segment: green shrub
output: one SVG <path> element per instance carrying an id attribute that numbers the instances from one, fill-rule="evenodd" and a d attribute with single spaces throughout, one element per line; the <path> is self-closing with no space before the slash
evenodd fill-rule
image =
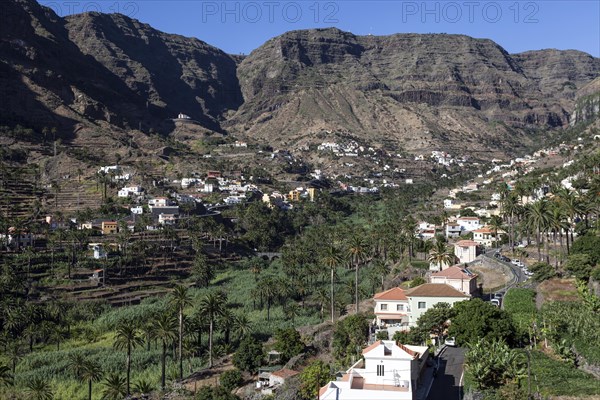
<path id="1" fill-rule="evenodd" d="M 220 377 L 220 385 L 230 392 L 238 387 L 243 383 L 243 379 L 242 374 L 237 368 L 233 370 L 229 370 L 224 372 Z"/>

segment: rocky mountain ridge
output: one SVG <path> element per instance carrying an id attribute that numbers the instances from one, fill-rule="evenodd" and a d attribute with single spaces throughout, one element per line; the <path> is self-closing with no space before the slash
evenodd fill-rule
<path id="1" fill-rule="evenodd" d="M 103 135 L 107 148 L 133 144 L 152 147 L 148 135 L 157 132 L 166 137 L 186 129 L 172 122 L 179 112 L 189 115 L 195 127 L 191 139 L 215 132 L 227 133 L 251 141 L 294 150 L 343 136 L 381 147 L 413 153 L 435 149 L 468 153 L 476 158 L 515 153 L 535 144 L 543 131 L 567 126 L 575 109 L 576 93 L 600 74 L 600 59 L 578 51 L 540 50 L 511 55 L 491 40 L 444 34 L 398 34 L 387 36 L 358 36 L 332 28 L 288 32 L 270 40 L 243 59 L 228 54 L 197 39 L 162 33 L 143 23 L 119 14 L 86 13 L 61 18 L 33 0 L 7 0 L 1 4 L 4 22 L 0 27 L 0 89 L 7 100 L 0 103 L 0 125 L 20 124 L 38 129 L 54 126 L 65 144 L 86 146 L 93 131 L 96 138 Z"/>

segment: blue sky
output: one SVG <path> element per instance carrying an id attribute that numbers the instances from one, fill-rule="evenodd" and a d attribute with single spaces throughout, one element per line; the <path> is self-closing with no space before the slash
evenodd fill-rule
<path id="1" fill-rule="evenodd" d="M 548 48 L 581 50 L 600 57 L 600 0 L 578 1 L 470 1 L 371 1 L 359 0 L 327 1 L 301 0 L 285 1 L 271 0 L 245 1 L 198 0 L 176 1 L 154 0 L 123 1 L 107 0 L 84 1 L 76 0 L 38 0 L 43 4 L 51 7 L 61 15 L 86 11 L 120 12 L 145 22 L 162 31 L 196 37 L 231 54 L 247 54 L 269 39 L 290 30 L 333 26 L 357 34 L 383 35 L 408 32 L 421 33 L 454 33 L 492 39 L 511 53 Z"/>

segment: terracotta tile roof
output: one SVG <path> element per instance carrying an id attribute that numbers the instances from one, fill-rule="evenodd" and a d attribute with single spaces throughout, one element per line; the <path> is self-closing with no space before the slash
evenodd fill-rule
<path id="1" fill-rule="evenodd" d="M 471 240 L 461 240 L 457 242 L 456 241 L 455 246 L 465 247 L 476 246 L 477 246 L 477 243 L 475 241 Z"/>
<path id="2" fill-rule="evenodd" d="M 467 269 L 459 266 L 452 266 L 441 271 L 437 272 L 431 274 L 431 277 L 443 277 L 451 279 L 472 279 L 478 276 L 477 274 L 473 273 Z"/>
<path id="3" fill-rule="evenodd" d="M 319 389 L 319 397 L 323 396 L 327 391 L 332 383 L 331 381 L 324 386 Z"/>
<path id="4" fill-rule="evenodd" d="M 475 233 L 494 233 L 494 231 L 490 229 L 490 228 L 486 226 L 486 227 L 481 228 L 473 231 Z M 500 230 L 499 231 L 500 233 Z"/>
<path id="5" fill-rule="evenodd" d="M 403 289 L 398 287 L 395 287 L 382 292 L 375 294 L 374 299 L 379 300 L 408 300 Z"/>
<path id="6" fill-rule="evenodd" d="M 447 284 L 443 284 L 425 283 L 413 289 L 410 289 L 406 294 L 410 297 L 418 296 L 419 297 L 463 297 L 467 298 L 469 296 Z"/>
<path id="7" fill-rule="evenodd" d="M 276 375 L 274 376 L 280 377 L 286 379 L 288 378 L 296 375 L 300 373 L 299 372 L 284 368 L 280 370 L 272 372 L 271 375 Z"/>
<path id="8" fill-rule="evenodd" d="M 378 347 L 378 346 L 382 344 L 382 342 L 380 339 L 369 346 L 362 350 L 362 353 L 363 355 Z"/>
<path id="9" fill-rule="evenodd" d="M 399 342 L 396 342 L 396 345 L 404 351 L 410 355 L 413 356 L 413 359 L 418 357 L 419 355 L 419 353 L 412 350 L 408 348 Z"/>
<path id="10" fill-rule="evenodd" d="M 479 217 L 459 217 L 458 220 L 479 220 Z"/>

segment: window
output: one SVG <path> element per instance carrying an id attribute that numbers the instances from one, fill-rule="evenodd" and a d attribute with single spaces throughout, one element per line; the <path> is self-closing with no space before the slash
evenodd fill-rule
<path id="1" fill-rule="evenodd" d="M 387 304 L 381 304 L 381 310 L 383 311 L 387 311 L 388 307 L 387 308 Z"/>
<path id="2" fill-rule="evenodd" d="M 378 365 L 377 366 L 377 376 L 384 376 L 384 365 L 382 364 Z"/>
<path id="3" fill-rule="evenodd" d="M 397 311 L 403 311 L 403 307 L 404 308 L 402 304 L 398 304 L 397 307 Z"/>
<path id="4" fill-rule="evenodd" d="M 418 302 L 418 309 L 425 309 L 426 307 L 426 302 Z"/>

